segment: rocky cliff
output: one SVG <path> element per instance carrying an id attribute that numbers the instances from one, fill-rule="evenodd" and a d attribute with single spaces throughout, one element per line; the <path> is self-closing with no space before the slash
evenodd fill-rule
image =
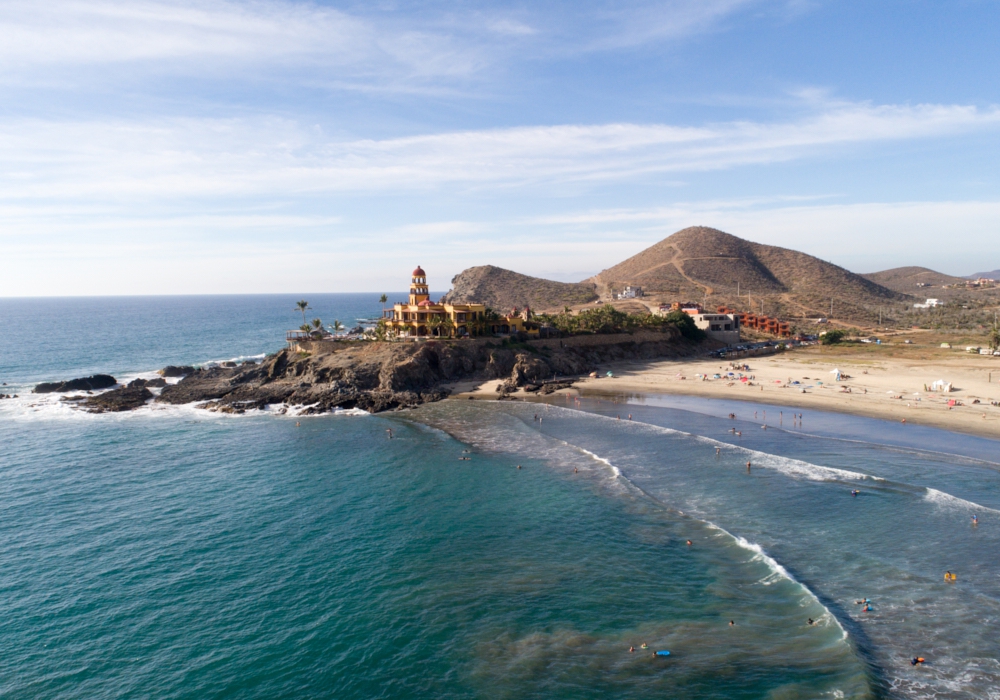
<path id="1" fill-rule="evenodd" d="M 162 391 L 155 401 L 174 404 L 202 402 L 205 409 L 236 413 L 277 405 L 306 406 L 305 413 L 319 413 L 356 407 L 373 413 L 442 399 L 450 394 L 449 384 L 456 381 L 502 379 L 501 391 L 510 391 L 520 386 L 536 387 L 557 375 L 566 378 L 588 373 L 601 363 L 617 360 L 684 356 L 698 352 L 699 346 L 683 339 L 675 328 L 667 327 L 664 331 L 540 341 L 512 345 L 473 340 L 411 343 L 343 342 L 304 342 L 299 351 L 285 349 L 258 365 L 197 370 Z"/>

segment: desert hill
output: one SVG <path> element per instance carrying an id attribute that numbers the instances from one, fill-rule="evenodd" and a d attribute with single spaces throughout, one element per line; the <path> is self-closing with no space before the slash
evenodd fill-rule
<path id="1" fill-rule="evenodd" d="M 587 303 L 599 299 L 592 283 L 564 283 L 533 277 L 490 265 L 467 268 L 452 280 L 453 287 L 444 298 L 447 303 L 480 302 L 499 311 L 508 311 L 514 307 L 523 307 L 527 305 L 536 310 L 550 310 Z"/>
<path id="2" fill-rule="evenodd" d="M 990 271 L 986 272 L 982 272 L 970 275 L 965 279 L 970 279 L 975 280 L 981 278 L 1000 280 L 1000 269 Z"/>
<path id="3" fill-rule="evenodd" d="M 870 315 L 869 307 L 906 300 L 904 295 L 838 266 L 797 251 L 750 242 L 712 228 L 693 227 L 682 230 L 589 279 L 603 296 L 622 289 L 626 285 L 640 285 L 647 295 L 655 299 L 705 301 L 709 304 L 728 304 L 737 308 L 748 308 L 747 294 L 754 311 L 762 301 L 765 313 L 789 317 L 804 317 L 830 314 L 831 298 L 834 306 L 834 316 L 856 320 Z"/>
<path id="4" fill-rule="evenodd" d="M 920 284 L 938 287 L 951 284 L 964 283 L 965 279 L 948 275 L 923 267 L 910 266 L 891 269 L 862 275 L 863 277 L 890 289 L 907 294 L 921 294 L 921 289 L 916 285 Z"/>

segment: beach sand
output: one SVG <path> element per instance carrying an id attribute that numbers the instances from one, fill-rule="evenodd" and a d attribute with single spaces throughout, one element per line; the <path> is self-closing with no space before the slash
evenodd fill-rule
<path id="1" fill-rule="evenodd" d="M 747 383 L 711 377 L 729 371 L 729 361 L 716 359 L 697 359 L 610 364 L 601 367 L 601 378 L 578 380 L 573 389 L 584 394 L 626 395 L 631 394 L 673 394 L 742 400 L 852 414 L 928 426 L 1000 439 L 1000 407 L 989 404 L 1000 399 L 1000 358 L 970 355 L 956 351 L 935 352 L 917 348 L 800 348 L 776 355 L 735 360 L 748 363 L 753 380 Z M 926 387 L 940 378 L 952 383 L 955 390 L 949 393 L 927 392 Z M 835 368 L 851 377 L 836 382 Z M 949 399 L 962 404 L 949 408 Z M 602 376 L 609 369 L 615 377 Z M 789 385 L 790 380 L 800 382 L 799 386 Z"/>

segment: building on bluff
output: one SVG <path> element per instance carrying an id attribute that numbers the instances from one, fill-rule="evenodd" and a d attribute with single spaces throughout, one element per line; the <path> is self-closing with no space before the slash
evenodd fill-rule
<path id="1" fill-rule="evenodd" d="M 399 338 L 408 337 L 468 337 L 476 335 L 490 335 L 505 336 L 520 333 L 537 336 L 539 331 L 537 324 L 531 323 L 531 311 L 526 307 L 522 312 L 515 308 L 511 313 L 502 316 L 493 312 L 481 303 L 447 303 L 431 301 L 425 272 L 419 265 L 412 273 L 408 302 L 394 303 L 393 309 L 384 311 L 384 324 L 390 336 Z"/>

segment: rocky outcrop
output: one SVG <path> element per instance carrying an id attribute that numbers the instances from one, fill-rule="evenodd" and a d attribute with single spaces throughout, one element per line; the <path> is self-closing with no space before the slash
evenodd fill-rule
<path id="1" fill-rule="evenodd" d="M 172 378 L 185 376 L 194 373 L 196 369 L 192 366 L 171 366 L 173 365 L 162 368 L 158 373 L 163 377 Z"/>
<path id="2" fill-rule="evenodd" d="M 79 405 L 86 410 L 93 413 L 118 412 L 132 410 L 144 406 L 154 395 L 144 386 L 133 386 L 134 382 L 127 386 L 86 398 Z"/>
<path id="3" fill-rule="evenodd" d="M 113 376 L 102 374 L 97 374 L 89 377 L 81 378 L 60 382 L 41 383 L 34 388 L 33 393 L 41 394 L 44 393 L 62 393 L 74 391 L 92 391 L 106 389 L 117 385 L 117 381 Z"/>
<path id="4" fill-rule="evenodd" d="M 128 383 L 128 387 L 133 388 L 137 387 L 158 388 L 166 387 L 167 383 L 164 378 L 160 377 L 148 380 L 142 379 L 136 379 Z"/>
<path id="5" fill-rule="evenodd" d="M 526 386 L 545 394 L 565 386 L 566 378 L 590 373 L 599 363 L 618 360 L 684 356 L 698 352 L 699 346 L 683 339 L 675 327 L 667 327 L 662 331 L 610 336 L 592 336 L 509 344 L 477 340 L 401 343 L 305 341 L 295 350 L 286 349 L 267 358 L 262 364 L 194 369 L 176 384 L 165 386 L 155 401 L 172 404 L 198 403 L 208 410 L 235 413 L 277 405 L 301 406 L 304 413 L 323 413 L 338 409 L 359 408 L 373 413 L 412 406 L 447 397 L 449 382 L 472 379 L 501 379 L 501 395 Z M 563 384 L 552 382 L 559 376 Z"/>

